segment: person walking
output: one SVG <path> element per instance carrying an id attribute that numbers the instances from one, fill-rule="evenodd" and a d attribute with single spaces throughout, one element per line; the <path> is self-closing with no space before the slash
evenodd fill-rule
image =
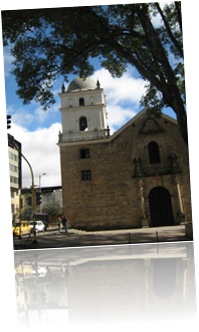
<path id="1" fill-rule="evenodd" d="M 61 229 L 62 220 L 60 216 L 59 216 L 57 220 L 58 227 L 58 231 L 60 235 Z"/>
<path id="2" fill-rule="evenodd" d="M 62 217 L 62 225 L 66 234 L 68 233 L 67 220 L 66 216 L 64 214 Z"/>

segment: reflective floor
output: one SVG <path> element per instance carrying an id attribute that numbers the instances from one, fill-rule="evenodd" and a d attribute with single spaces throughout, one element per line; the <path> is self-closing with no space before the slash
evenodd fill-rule
<path id="1" fill-rule="evenodd" d="M 136 321 L 154 321 L 161 320 L 169 321 L 194 319 L 196 312 L 194 259 L 193 242 L 181 242 L 179 243 L 165 243 L 98 247 L 74 248 L 43 250 L 19 251 L 14 252 L 15 260 L 17 315 L 19 327 L 30 328 L 28 327 L 77 326 L 82 324 L 88 326 L 104 324 L 130 324 Z"/>

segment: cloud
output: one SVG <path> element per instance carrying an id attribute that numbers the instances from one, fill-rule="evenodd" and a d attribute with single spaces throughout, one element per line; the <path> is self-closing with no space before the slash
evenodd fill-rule
<path id="1" fill-rule="evenodd" d="M 103 68 L 95 72 L 92 77 L 95 81 L 99 80 L 102 88 L 103 88 L 106 96 L 107 107 L 108 117 L 108 122 L 112 133 L 113 132 L 118 129 L 134 116 L 139 109 L 139 103 L 142 96 L 145 92 L 145 85 L 146 83 L 143 79 L 134 77 L 135 76 L 132 68 L 128 67 L 127 71 L 124 74 L 121 78 L 113 78 L 107 70 Z"/>
<path id="2" fill-rule="evenodd" d="M 29 128 L 27 127 L 35 121 L 35 119 L 34 114 L 31 112 L 29 112 L 23 108 L 21 108 L 15 109 L 14 107 L 10 106 L 8 107 L 7 108 L 7 114 L 13 115 L 12 116 L 12 123 L 14 123 L 20 126 L 25 126 L 23 127 Z"/>
<path id="3" fill-rule="evenodd" d="M 8 77 L 10 74 L 12 66 L 12 61 L 13 63 L 14 57 L 10 54 L 10 50 L 9 47 L 4 47 L 3 49 L 3 53 L 4 69 L 4 73 L 5 77 Z"/>
<path id="4" fill-rule="evenodd" d="M 104 90 L 107 97 L 107 103 L 115 104 L 127 102 L 138 104 L 142 95 L 145 93 L 145 86 L 146 82 L 140 78 L 135 78 L 133 75 L 132 69 L 128 68 L 127 72 L 124 73 L 122 77 L 118 78 L 113 78 L 110 73 L 106 69 L 102 68 L 94 73 L 95 74 L 91 77 L 96 80 L 99 79 L 101 86 Z"/>
<path id="5" fill-rule="evenodd" d="M 61 119 L 61 115 L 59 111 L 59 106 L 58 102 L 54 104 L 51 108 L 46 111 L 42 110 L 41 106 L 36 103 L 32 102 L 30 105 L 26 106 L 21 106 L 15 107 L 11 105 L 7 105 L 7 114 L 11 114 L 12 116 L 12 123 L 16 124 L 16 125 L 31 129 L 31 130 L 35 130 L 37 128 L 47 127 L 51 125 L 53 123 L 55 123 Z"/>
<path id="6" fill-rule="evenodd" d="M 111 134 L 114 132 L 123 125 L 130 119 L 134 116 L 135 116 L 136 112 L 134 109 L 128 108 L 124 108 L 118 105 L 119 106 L 114 105 L 110 105 L 108 108 L 108 123 L 110 128 L 110 132 Z"/>
<path id="7" fill-rule="evenodd" d="M 22 152 L 25 157 L 29 162 L 33 170 L 34 176 L 34 181 L 35 185 L 39 185 L 39 176 L 46 172 L 46 175 L 42 177 L 42 186 L 54 186 L 61 185 L 60 167 L 60 163 L 59 148 L 57 145 L 58 139 L 58 134 L 61 128 L 61 123 L 54 123 L 48 128 L 39 129 L 32 132 L 25 128 L 17 125 L 13 125 L 10 134 L 14 136 L 16 139 L 22 143 Z M 31 179 L 30 170 L 28 165 L 22 157 L 22 168 L 23 180 L 22 187 L 30 187 L 31 183 Z"/>
<path id="8" fill-rule="evenodd" d="M 39 105 L 34 112 L 34 117 L 36 122 L 37 120 L 37 124 L 38 126 L 42 125 L 46 126 L 44 125 L 49 122 L 49 119 L 52 124 L 53 120 L 56 121 L 57 116 L 60 115 L 59 108 L 60 107 L 57 101 L 57 103 L 56 103 L 49 108 L 51 109 L 45 110 L 47 111 L 42 110 L 41 106 Z"/>

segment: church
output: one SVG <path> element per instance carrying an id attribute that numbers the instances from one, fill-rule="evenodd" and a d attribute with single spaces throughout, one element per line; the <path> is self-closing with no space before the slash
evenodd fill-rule
<path id="1" fill-rule="evenodd" d="M 171 226 L 192 221 L 191 210 L 191 202 L 188 149 L 181 136 L 176 120 L 163 113 L 160 118 L 155 117 L 146 107 L 118 130 L 111 135 L 109 129 L 107 116 L 105 94 L 98 81 L 96 82 L 90 78 L 83 78 L 77 77 L 69 85 L 66 90 L 63 83 L 60 95 L 61 105 L 60 109 L 62 117 L 62 131 L 59 135 L 58 145 L 60 150 L 60 156 L 64 213 L 68 218 L 71 227 L 86 230 L 97 230 L 154 227 Z"/>

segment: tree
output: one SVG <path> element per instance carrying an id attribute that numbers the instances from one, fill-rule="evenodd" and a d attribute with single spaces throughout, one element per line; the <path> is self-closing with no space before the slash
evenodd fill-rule
<path id="1" fill-rule="evenodd" d="M 21 211 L 21 220 L 31 220 L 32 216 L 32 195 L 28 193 L 24 195 L 25 201 L 25 203 L 22 210 Z"/>
<path id="2" fill-rule="evenodd" d="M 8 11 L 2 11 L 2 25 L 4 45 L 11 45 L 11 52 L 14 57 L 13 70 L 18 86 L 17 92 L 25 104 L 33 100 L 40 102 L 45 110 L 55 101 L 52 93 L 53 83 L 60 74 L 66 81 L 69 74 L 78 74 L 85 77 L 91 75 L 93 68 L 90 59 L 97 57 L 101 60 L 101 64 L 114 76 L 120 77 L 124 72 L 128 64 L 136 67 L 142 78 L 146 80 L 147 92 L 140 102 L 159 115 L 163 107 L 171 107 L 175 112 L 183 139 L 188 145 L 186 105 L 185 100 L 185 86 L 183 56 L 182 25 L 180 2 L 173 2 L 163 6 L 157 3 L 153 3 L 95 6 Z M 159 24 L 154 24 L 154 18 L 159 18 Z"/>
<path id="3" fill-rule="evenodd" d="M 32 208 L 30 206 L 26 205 L 21 212 L 21 220 L 31 220 L 32 216 Z"/>
<path id="4" fill-rule="evenodd" d="M 44 212 L 51 216 L 55 215 L 59 215 L 61 213 L 62 209 L 60 203 L 54 198 L 52 198 L 48 200 L 48 203 L 43 206 L 43 210 L 46 211 Z"/>

